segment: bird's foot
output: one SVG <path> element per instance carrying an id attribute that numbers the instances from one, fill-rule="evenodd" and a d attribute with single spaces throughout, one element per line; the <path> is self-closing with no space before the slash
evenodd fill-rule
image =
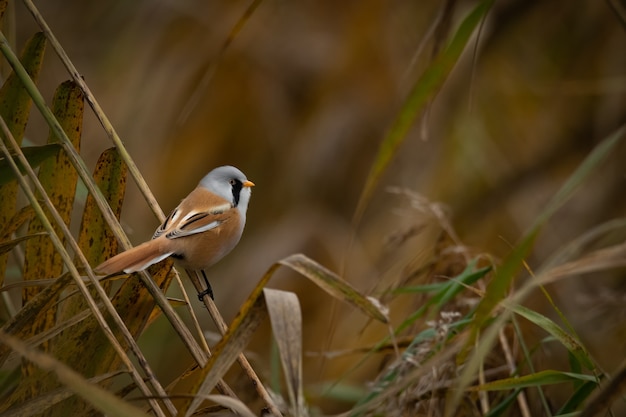
<path id="1" fill-rule="evenodd" d="M 198 292 L 198 297 L 199 301 L 203 302 L 204 297 L 208 295 L 213 301 L 214 299 L 214 295 L 212 290 L 211 287 L 209 287 L 203 291 L 199 293 Z"/>
<path id="2" fill-rule="evenodd" d="M 204 296 L 209 295 L 212 300 L 214 300 L 214 296 L 212 288 L 204 270 L 201 270 L 202 274 L 207 287 L 203 292 L 198 293 L 198 297 L 201 303 L 203 301 L 204 297 Z"/>

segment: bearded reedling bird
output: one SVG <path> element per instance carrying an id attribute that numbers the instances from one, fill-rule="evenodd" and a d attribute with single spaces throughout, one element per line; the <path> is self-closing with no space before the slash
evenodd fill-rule
<path id="1" fill-rule="evenodd" d="M 238 169 L 232 166 L 221 166 L 209 172 L 192 192 L 177 206 L 156 231 L 151 240 L 117 255 L 94 268 L 97 273 L 112 274 L 122 271 L 128 273 L 144 270 L 149 266 L 171 256 L 182 268 L 201 271 L 207 286 L 206 290 L 198 294 L 200 301 L 208 294 L 213 299 L 213 292 L 204 270 L 216 263 L 231 251 L 239 241 L 245 225 L 247 208 L 251 195 L 251 187 L 255 185 Z"/>

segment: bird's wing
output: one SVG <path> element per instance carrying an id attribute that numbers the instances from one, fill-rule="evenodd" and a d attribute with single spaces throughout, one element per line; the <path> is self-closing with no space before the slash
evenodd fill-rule
<path id="1" fill-rule="evenodd" d="M 184 207 L 178 206 L 157 230 L 154 235 L 153 239 L 158 237 L 164 234 L 167 239 L 174 239 L 184 237 L 204 232 L 215 228 L 219 226 L 229 218 L 232 213 L 229 211 L 234 209 L 229 203 L 225 203 L 214 206 L 202 211 L 191 211 L 185 212 Z"/>
<path id="2" fill-rule="evenodd" d="M 167 232 L 167 230 L 178 218 L 180 214 L 180 207 L 176 207 L 159 227 L 155 232 L 152 237 L 153 240 Z"/>

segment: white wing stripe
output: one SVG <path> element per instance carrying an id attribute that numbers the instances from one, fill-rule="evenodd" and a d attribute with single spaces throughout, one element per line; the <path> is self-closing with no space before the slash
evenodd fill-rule
<path id="1" fill-rule="evenodd" d="M 189 230 L 182 230 L 178 228 L 166 234 L 166 238 L 170 239 L 174 239 L 188 236 L 196 234 L 210 230 L 215 228 L 219 226 L 223 221 L 214 221 L 203 226 Z"/>

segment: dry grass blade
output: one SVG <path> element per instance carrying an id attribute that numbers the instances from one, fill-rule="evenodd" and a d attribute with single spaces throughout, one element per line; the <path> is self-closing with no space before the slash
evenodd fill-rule
<path id="1" fill-rule="evenodd" d="M 194 398 L 190 404 L 186 404 L 180 411 L 184 416 L 189 417 L 197 410 L 203 400 L 203 396 L 208 395 L 238 357 L 248 343 L 254 332 L 267 314 L 264 297 L 257 297 L 248 299 L 221 340 L 214 348 L 213 355 L 208 361 L 206 365 L 199 373 L 197 377 L 197 381 L 191 392 L 201 395 Z"/>
<path id="2" fill-rule="evenodd" d="M 112 394 L 89 382 L 77 373 L 52 357 L 27 347 L 24 343 L 13 337 L 5 333 L 0 331 L 0 341 L 19 353 L 27 359 L 46 371 L 54 373 L 61 382 L 69 387 L 78 395 L 79 395 L 89 402 L 97 409 L 104 413 L 121 417 L 143 417 L 148 415 L 141 410 L 126 403 Z"/>
<path id="3" fill-rule="evenodd" d="M 302 372 L 302 318 L 300 306 L 297 296 L 293 293 L 265 288 L 264 294 L 274 337 L 277 344 L 285 377 L 291 408 L 291 415 L 298 417 L 307 415 L 304 402 Z"/>
<path id="4" fill-rule="evenodd" d="M 387 310 L 375 299 L 371 297 L 366 297 L 344 280 L 334 273 L 306 256 L 301 254 L 295 254 L 281 260 L 279 264 L 286 266 L 303 275 L 329 294 L 337 299 L 357 307 L 370 317 L 384 323 L 388 323 L 388 317 Z"/>

